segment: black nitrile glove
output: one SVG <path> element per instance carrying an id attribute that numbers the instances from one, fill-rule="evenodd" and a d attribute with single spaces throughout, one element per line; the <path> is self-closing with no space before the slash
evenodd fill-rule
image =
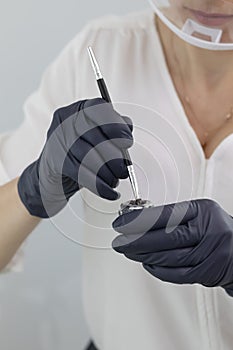
<path id="1" fill-rule="evenodd" d="M 113 189 L 118 185 L 120 179 L 128 178 L 128 173 L 122 153 L 122 150 L 126 149 L 132 146 L 133 142 L 131 120 L 127 117 L 123 117 L 114 110 L 111 104 L 107 103 L 101 98 L 89 100 L 83 100 L 66 107 L 58 109 L 55 113 L 50 127 L 47 134 L 47 140 L 39 159 L 26 168 L 20 178 L 18 184 L 18 192 L 23 203 L 31 215 L 43 218 L 51 217 L 59 212 L 66 204 L 70 197 L 83 187 L 88 189 L 100 197 L 111 200 L 115 200 L 119 198 L 120 194 Z"/>
<path id="2" fill-rule="evenodd" d="M 189 284 L 198 283 L 208 287 L 222 286 L 230 296 L 233 296 L 233 218 L 224 211 L 216 202 L 206 199 L 188 201 L 184 202 L 136 211 L 119 216 L 113 223 L 113 228 L 118 232 L 122 234 L 113 240 L 113 247 L 117 252 L 122 253 L 129 259 L 142 263 L 144 268 L 154 276 L 163 281 L 180 284 Z"/>

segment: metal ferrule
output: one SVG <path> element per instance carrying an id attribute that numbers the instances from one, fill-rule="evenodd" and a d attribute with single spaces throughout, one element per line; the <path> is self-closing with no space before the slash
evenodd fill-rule
<path id="1" fill-rule="evenodd" d="M 93 51 L 91 47 L 89 45 L 88 50 L 88 51 L 90 58 L 91 64 L 92 64 L 96 79 L 96 80 L 103 79 L 103 76 L 102 75 L 98 64 Z"/>
<path id="2" fill-rule="evenodd" d="M 140 196 L 138 186 L 136 179 L 136 177 L 133 165 L 131 165 L 127 166 L 127 168 L 129 173 L 129 177 L 133 191 L 135 199 L 140 199 Z"/>

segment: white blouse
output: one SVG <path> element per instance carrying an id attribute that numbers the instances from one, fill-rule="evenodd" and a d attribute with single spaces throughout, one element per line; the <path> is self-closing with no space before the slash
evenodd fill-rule
<path id="1" fill-rule="evenodd" d="M 123 16 L 108 16 L 91 22 L 72 40 L 53 64 L 46 70 L 38 91 L 31 95 L 24 106 L 26 120 L 17 131 L 2 136 L 0 147 L 0 179 L 2 184 L 20 174 L 23 169 L 38 156 L 45 141 L 46 133 L 55 109 L 81 99 L 97 97 L 99 93 L 86 50 L 90 44 L 94 49 L 114 103 L 115 108 L 122 114 L 130 116 L 134 123 L 134 133 L 135 143 L 130 152 L 135 164 L 142 196 L 151 200 L 157 205 L 194 198 L 208 197 L 217 200 L 229 214 L 233 215 L 233 135 L 228 136 L 216 149 L 210 159 L 206 160 L 202 148 L 196 135 L 189 123 L 175 89 L 167 68 L 158 34 L 154 25 L 154 15 L 150 10 Z M 197 285 L 175 285 L 163 282 L 149 275 L 140 264 L 128 260 L 111 249 L 111 241 L 116 235 L 111 226 L 112 221 L 116 218 L 120 203 L 132 197 L 129 181 L 125 180 L 120 183 L 118 190 L 123 195 L 119 201 L 111 202 L 99 198 L 84 189 L 72 199 L 69 206 L 53 220 L 66 235 L 83 245 L 83 297 L 86 315 L 92 337 L 99 350 L 163 350 L 232 349 L 233 339 L 233 298 L 229 297 L 222 288 L 207 288 Z M 83 210 L 77 213 L 75 205 L 76 199 L 80 203 L 82 198 Z M 67 232 L 67 217 L 69 217 L 69 232 Z M 82 224 L 84 230 L 75 230 Z"/>

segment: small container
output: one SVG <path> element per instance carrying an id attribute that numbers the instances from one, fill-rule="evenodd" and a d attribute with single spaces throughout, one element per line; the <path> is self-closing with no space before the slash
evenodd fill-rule
<path id="1" fill-rule="evenodd" d="M 154 207 L 153 203 L 150 201 L 148 200 L 139 199 L 135 200 L 131 200 L 121 204 L 119 212 L 119 215 L 122 215 L 130 212 L 136 210 L 140 210 L 146 208 Z"/>

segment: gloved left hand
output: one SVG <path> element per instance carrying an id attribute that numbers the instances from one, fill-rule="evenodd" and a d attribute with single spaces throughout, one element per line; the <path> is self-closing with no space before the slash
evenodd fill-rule
<path id="1" fill-rule="evenodd" d="M 198 283 L 208 287 L 222 286 L 229 295 L 233 297 L 233 218 L 224 211 L 215 201 L 205 199 L 166 205 L 162 207 L 147 208 L 142 210 L 124 214 L 118 217 L 113 223 L 113 228 L 122 235 L 115 238 L 112 245 L 115 251 L 123 254 L 128 258 L 143 264 L 143 266 L 149 273 L 163 281 L 180 284 L 189 284 Z"/>

